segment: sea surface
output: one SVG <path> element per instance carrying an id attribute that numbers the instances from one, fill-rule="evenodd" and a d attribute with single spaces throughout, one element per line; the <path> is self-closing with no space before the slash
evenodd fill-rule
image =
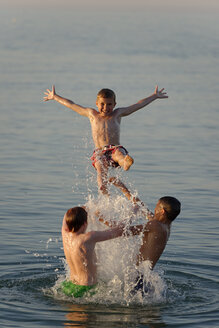
<path id="1" fill-rule="evenodd" d="M 123 12 L 90 12 L 59 8 L 23 9 L 1 8 L 0 15 L 0 188 L 0 245 L 0 323 L 1 327 L 137 327 L 195 327 L 200 328 L 219 327 L 219 270 L 218 266 L 219 244 L 219 127 L 219 13 L 178 13 L 145 11 Z M 43 102 L 44 91 L 55 84 L 57 93 L 82 105 L 95 107 L 96 94 L 102 87 L 112 88 L 117 94 L 117 106 L 126 106 L 152 94 L 156 85 L 166 90 L 170 98 L 156 101 L 133 115 L 123 118 L 121 126 L 121 144 L 126 147 L 136 162 L 128 172 L 116 171 L 119 176 L 152 210 L 161 196 L 170 195 L 178 198 L 182 204 L 182 212 L 173 224 L 170 238 L 164 253 L 152 273 L 145 266 L 143 270 L 155 290 L 146 297 L 130 298 L 128 292 L 130 273 L 134 265 L 134 254 L 139 240 L 124 238 L 102 243 L 97 248 L 100 283 L 95 295 L 77 299 L 66 297 L 59 290 L 60 283 L 69 273 L 65 262 L 60 231 L 63 215 L 69 207 L 86 204 L 93 210 L 98 206 L 102 206 L 108 216 L 119 220 L 129 215 L 129 204 L 116 189 L 110 188 L 111 197 L 107 202 L 98 194 L 95 171 L 89 160 L 93 150 L 89 120 L 54 102 Z M 104 229 L 91 217 L 88 229 Z"/>

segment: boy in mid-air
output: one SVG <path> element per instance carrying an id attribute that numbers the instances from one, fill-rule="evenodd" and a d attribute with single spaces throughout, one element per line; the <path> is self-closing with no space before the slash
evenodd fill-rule
<path id="1" fill-rule="evenodd" d="M 164 89 L 158 90 L 158 86 L 156 86 L 154 93 L 150 96 L 139 101 L 137 103 L 127 107 L 118 108 L 114 109 L 116 105 L 116 97 L 114 92 L 109 89 L 104 89 L 100 90 L 97 96 L 96 103 L 98 111 L 90 107 L 86 108 L 56 94 L 54 85 L 51 90 L 47 89 L 45 93 L 44 101 L 54 100 L 83 116 L 88 117 L 90 121 L 95 149 L 91 158 L 93 165 L 97 171 L 97 178 L 98 186 L 102 193 L 108 195 L 107 185 L 108 179 L 107 180 L 108 168 L 111 166 L 115 167 L 120 166 L 126 171 L 130 168 L 134 161 L 125 148 L 120 145 L 120 128 L 121 118 L 129 115 L 146 106 L 156 99 L 168 98 Z"/>

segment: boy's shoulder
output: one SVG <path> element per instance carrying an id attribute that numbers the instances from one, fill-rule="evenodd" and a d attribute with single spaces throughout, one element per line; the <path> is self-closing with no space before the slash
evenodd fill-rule
<path id="1" fill-rule="evenodd" d="M 86 110 L 90 113 L 96 114 L 99 112 L 94 108 L 90 107 L 86 107 Z"/>
<path id="2" fill-rule="evenodd" d="M 150 231 L 154 231 L 159 229 L 159 230 L 163 228 L 164 223 L 163 223 L 156 219 L 151 219 L 153 220 L 148 221 L 146 225 L 146 229 Z"/>
<path id="3" fill-rule="evenodd" d="M 92 238 L 96 235 L 96 231 L 88 231 L 90 232 L 85 232 L 81 234 L 78 236 L 82 243 L 83 242 L 87 242 L 91 240 L 92 240 Z"/>

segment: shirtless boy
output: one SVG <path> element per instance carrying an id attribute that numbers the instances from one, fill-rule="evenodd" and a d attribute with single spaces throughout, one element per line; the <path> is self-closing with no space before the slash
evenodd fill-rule
<path id="1" fill-rule="evenodd" d="M 62 282 L 62 289 L 65 294 L 69 296 L 80 297 L 93 288 L 94 288 L 97 282 L 97 269 L 95 249 L 96 243 L 116 238 L 122 235 L 124 228 L 124 224 L 122 224 L 104 231 L 94 231 L 86 232 L 87 226 L 87 211 L 82 207 L 75 207 L 68 210 L 64 216 L 62 227 L 62 237 L 65 256 L 70 269 L 70 280 Z"/>
<path id="2" fill-rule="evenodd" d="M 107 180 L 108 168 L 111 166 L 119 166 L 126 170 L 128 170 L 134 161 L 125 148 L 120 145 L 120 128 L 121 118 L 129 115 L 146 106 L 156 99 L 168 98 L 164 89 L 158 90 L 158 86 L 156 86 L 154 93 L 150 96 L 139 101 L 137 103 L 127 107 L 119 108 L 114 109 L 116 105 L 116 97 L 114 92 L 109 89 L 101 89 L 97 95 L 96 104 L 98 111 L 90 107 L 86 108 L 56 94 L 54 85 L 51 90 L 47 89 L 45 93 L 44 101 L 54 100 L 83 116 L 88 117 L 90 121 L 95 149 L 91 158 L 93 165 L 97 171 L 97 178 L 98 186 L 102 193 L 108 195 L 107 184 Z"/>
<path id="3" fill-rule="evenodd" d="M 163 252 L 165 248 L 170 235 L 171 225 L 175 218 L 179 215 L 181 208 L 181 203 L 175 198 L 170 196 L 166 196 L 159 199 L 155 207 L 154 214 L 147 209 L 145 213 L 149 221 L 144 225 L 140 225 L 134 226 L 129 228 L 133 235 L 139 235 L 143 231 L 142 241 L 136 261 L 137 268 L 143 261 L 150 261 L 151 270 L 153 269 Z M 122 191 L 128 199 L 132 201 L 134 205 L 139 204 L 140 206 L 144 206 L 143 202 L 138 198 L 133 197 L 127 187 L 118 179 L 111 178 L 110 181 L 112 183 Z M 139 275 L 136 280 L 136 283 L 134 287 L 134 291 L 140 290 L 142 293 L 147 292 L 147 286 L 144 282 L 144 278 L 142 274 L 139 273 Z M 116 223 L 111 224 L 107 222 L 100 218 L 100 221 L 103 221 L 106 225 L 115 227 Z"/>

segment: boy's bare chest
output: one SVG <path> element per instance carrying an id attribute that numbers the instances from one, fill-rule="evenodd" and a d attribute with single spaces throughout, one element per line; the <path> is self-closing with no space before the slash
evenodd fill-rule
<path id="1" fill-rule="evenodd" d="M 98 130 L 116 130 L 120 128 L 120 121 L 116 118 L 114 116 L 104 117 L 100 116 L 96 116 L 92 121 L 91 123 L 92 127 L 93 127 Z"/>

